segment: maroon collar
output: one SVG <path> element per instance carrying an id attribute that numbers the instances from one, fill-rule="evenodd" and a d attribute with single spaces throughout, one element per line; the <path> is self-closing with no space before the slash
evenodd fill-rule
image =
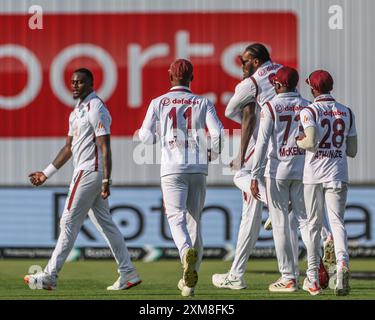
<path id="1" fill-rule="evenodd" d="M 175 87 L 173 88 L 172 89 L 171 87 L 170 92 L 186 92 L 190 93 L 193 92 L 189 89 L 185 87 Z"/>
<path id="2" fill-rule="evenodd" d="M 331 98 L 323 98 L 315 100 L 315 102 L 324 102 L 335 101 L 335 99 Z"/>
<path id="3" fill-rule="evenodd" d="M 319 96 L 313 101 L 316 102 L 332 102 L 336 100 L 329 94 L 323 94 Z"/>

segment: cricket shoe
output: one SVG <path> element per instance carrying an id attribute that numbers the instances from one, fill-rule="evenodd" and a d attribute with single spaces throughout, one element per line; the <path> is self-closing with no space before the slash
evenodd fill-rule
<path id="1" fill-rule="evenodd" d="M 214 274 L 212 277 L 212 282 L 215 287 L 220 288 L 226 288 L 234 290 L 246 289 L 247 285 L 245 281 L 242 277 L 236 277 L 230 274 L 231 273 L 226 273 L 224 274 Z"/>
<path id="2" fill-rule="evenodd" d="M 264 224 L 264 229 L 268 231 L 272 230 L 272 224 L 271 219 L 269 216 L 268 218 Z"/>
<path id="3" fill-rule="evenodd" d="M 182 278 L 186 286 L 190 288 L 194 288 L 198 280 L 198 274 L 196 270 L 195 269 L 196 263 L 198 260 L 198 253 L 196 249 L 194 248 L 188 248 L 185 252 L 183 259 L 183 276 Z"/>
<path id="4" fill-rule="evenodd" d="M 135 270 L 134 271 L 126 273 L 121 271 L 120 275 L 116 281 L 112 286 L 107 286 L 107 290 L 111 291 L 120 290 L 124 290 L 129 289 L 140 284 L 142 282 L 139 276 Z"/>
<path id="5" fill-rule="evenodd" d="M 349 294 L 350 288 L 349 283 L 350 277 L 350 273 L 348 268 L 345 264 L 337 269 L 337 274 L 336 285 L 334 291 L 335 295 L 340 296 L 344 296 Z"/>
<path id="6" fill-rule="evenodd" d="M 298 291 L 298 286 L 295 279 L 285 280 L 284 280 L 281 278 L 275 282 L 269 285 L 269 291 L 272 292 L 294 292 Z"/>
<path id="7" fill-rule="evenodd" d="M 183 279 L 180 279 L 177 286 L 179 287 L 177 288 L 181 291 L 181 295 L 186 297 L 190 296 L 194 296 L 194 294 L 195 288 L 191 288 L 185 285 L 185 283 Z"/>
<path id="8" fill-rule="evenodd" d="M 37 272 L 39 273 L 29 275 L 25 275 L 24 280 L 24 282 L 28 284 L 31 289 L 41 289 L 50 290 L 48 291 L 56 290 L 57 286 L 57 282 L 55 278 L 48 274 L 44 272 Z"/>
<path id="9" fill-rule="evenodd" d="M 320 286 L 322 289 L 326 289 L 328 287 L 329 283 L 329 275 L 322 260 L 323 259 L 320 259 L 319 274 L 319 282 Z"/>
<path id="10" fill-rule="evenodd" d="M 320 286 L 317 282 L 310 282 L 310 280 L 306 277 L 304 280 L 303 286 L 303 290 L 307 291 L 308 292 L 312 295 L 317 295 L 322 293 L 322 290 Z"/>
<path id="11" fill-rule="evenodd" d="M 332 269 L 333 265 L 334 267 L 336 263 L 336 260 L 334 246 L 334 241 L 332 235 L 330 235 L 326 240 L 323 244 L 323 253 L 324 251 L 323 258 L 323 262 L 325 267 L 328 271 Z"/>
<path id="12" fill-rule="evenodd" d="M 333 290 L 336 288 L 337 276 L 337 270 L 336 266 L 334 266 L 329 273 L 330 277 L 329 282 L 329 288 Z"/>

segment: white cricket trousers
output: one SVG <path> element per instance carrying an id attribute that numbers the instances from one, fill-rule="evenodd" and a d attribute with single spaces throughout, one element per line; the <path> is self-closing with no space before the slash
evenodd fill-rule
<path id="1" fill-rule="evenodd" d="M 261 201 L 256 200 L 252 195 L 250 190 L 252 177 L 250 170 L 242 169 L 234 175 L 234 183 L 243 193 L 243 206 L 239 231 L 237 241 L 235 255 L 231 268 L 230 273 L 238 277 L 242 277 L 245 273 L 249 257 L 253 250 L 259 237 L 260 230 L 262 223 L 262 215 L 263 203 L 267 205 L 267 199 L 265 187 L 265 181 L 259 178 L 258 183 L 259 190 L 261 197 Z M 306 222 L 301 218 L 301 214 L 294 218 L 294 214 L 289 214 L 291 239 L 293 250 L 295 277 L 298 278 L 299 274 L 298 261 L 299 263 L 299 247 L 298 228 L 304 231 L 304 226 Z"/>
<path id="2" fill-rule="evenodd" d="M 46 267 L 45 272 L 56 278 L 73 246 L 83 223 L 87 215 L 88 215 L 95 226 L 100 232 L 108 244 L 113 254 L 118 265 L 118 272 L 130 272 L 135 269 L 130 259 L 130 256 L 123 237 L 113 221 L 109 209 L 108 199 L 103 200 L 101 196 L 102 176 L 101 172 L 80 170 L 74 173 L 63 213 L 60 222 L 60 232 L 56 246 Z"/>
<path id="3" fill-rule="evenodd" d="M 191 247 L 197 248 L 198 254 L 198 260 L 196 264 L 196 271 L 199 271 L 200 266 L 203 254 L 203 245 L 201 231 L 201 214 L 205 203 L 206 187 L 206 175 L 198 173 L 188 173 L 184 174 L 173 174 L 161 177 L 161 183 L 164 205 L 167 218 L 173 239 L 179 252 L 180 258 L 182 263 L 185 250 Z"/>
<path id="4" fill-rule="evenodd" d="M 323 222 L 324 204 L 326 207 L 329 221 L 334 241 L 334 245 L 337 265 L 339 267 L 344 263 L 349 264 L 349 257 L 347 247 L 347 235 L 344 223 L 344 218 L 347 196 L 347 184 L 343 182 L 338 183 L 324 184 L 304 184 L 304 195 L 309 224 L 309 229 L 310 245 L 307 249 L 308 259 L 308 264 L 307 275 L 311 281 L 318 281 L 318 274 L 321 252 L 321 231 Z"/>
<path id="5" fill-rule="evenodd" d="M 299 269 L 299 234 L 298 236 L 299 223 L 292 212 L 291 211 L 289 215 L 290 221 L 291 235 L 292 248 L 294 257 L 295 267 L 295 278 L 298 279 L 300 274 Z M 325 212 L 323 220 L 323 224 L 321 234 L 322 241 L 326 241 L 329 236 L 330 238 L 331 234 L 331 233 L 327 215 Z M 308 234 L 308 228 L 307 226 L 306 231 Z"/>
<path id="6" fill-rule="evenodd" d="M 293 217 L 296 221 L 299 229 L 301 233 L 302 239 L 307 248 L 308 242 L 308 222 L 305 208 L 304 197 L 304 187 L 302 181 L 298 180 L 281 180 L 270 178 L 266 178 L 266 184 L 267 200 L 272 223 L 272 228 L 275 247 L 279 270 L 283 279 L 286 280 L 294 279 L 299 275 L 298 264 L 298 252 L 296 260 L 296 253 L 293 252 L 294 246 L 294 242 L 298 243 L 298 239 L 293 239 L 294 232 L 291 231 L 291 215 L 289 206 L 291 206 Z"/>
<path id="7" fill-rule="evenodd" d="M 244 170 L 239 170 L 234 177 L 234 183 L 242 192 L 243 198 L 243 202 L 241 220 L 237 240 L 234 260 L 231 267 L 230 273 L 237 277 L 242 277 L 245 273 L 249 257 L 253 250 L 258 239 L 262 222 L 262 215 L 263 203 L 266 199 L 263 179 L 258 180 L 259 190 L 261 195 L 262 201 L 258 201 L 252 196 L 250 188 L 251 184 L 251 175 L 250 171 Z"/>

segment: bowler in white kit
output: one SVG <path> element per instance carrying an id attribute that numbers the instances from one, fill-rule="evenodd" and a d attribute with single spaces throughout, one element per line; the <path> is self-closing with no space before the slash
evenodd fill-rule
<path id="1" fill-rule="evenodd" d="M 106 290 L 118 290 L 127 289 L 142 283 L 131 261 L 130 256 L 122 235 L 112 219 L 109 208 L 108 199 L 110 195 L 112 161 L 110 143 L 110 131 L 111 117 L 108 110 L 103 102 L 97 95 L 93 89 L 93 76 L 90 70 L 82 68 L 77 70 L 72 74 L 71 85 L 73 96 L 77 103 L 69 118 L 69 130 L 65 145 L 60 151 L 54 161 L 41 172 L 34 172 L 29 175 L 30 181 L 33 185 L 38 186 L 44 183 L 73 156 L 74 172 L 68 195 L 60 222 L 60 232 L 56 246 L 48 263 L 43 272 L 25 276 L 24 281 L 30 284 L 35 284 L 38 289 L 56 290 L 58 275 L 73 246 L 87 214 L 95 226 L 100 232 L 108 244 L 117 263 L 119 276 L 116 282 Z"/>
<path id="2" fill-rule="evenodd" d="M 258 239 L 261 225 L 263 202 L 266 202 L 265 192 L 263 192 L 261 201 L 252 197 L 250 188 L 251 184 L 251 171 L 254 151 L 258 132 L 260 111 L 266 102 L 272 99 L 276 95 L 273 85 L 270 80 L 270 76 L 275 74 L 283 65 L 272 62 L 267 48 L 258 42 L 247 46 L 240 58 L 242 64 L 243 76 L 244 79 L 236 86 L 234 95 L 230 100 L 225 111 L 225 116 L 241 125 L 241 142 L 239 155 L 231 164 L 232 170 L 236 171 L 234 178 L 235 185 L 242 191 L 243 201 L 241 220 L 238 235 L 234 260 L 228 273 L 213 274 L 212 279 L 213 285 L 218 288 L 239 289 L 245 289 L 247 285 L 244 277 L 249 257 L 255 246 Z M 261 180 L 262 191 L 264 191 L 264 185 Z"/>

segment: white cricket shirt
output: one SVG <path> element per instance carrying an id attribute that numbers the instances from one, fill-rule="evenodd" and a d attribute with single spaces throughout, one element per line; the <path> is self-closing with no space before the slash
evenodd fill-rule
<path id="1" fill-rule="evenodd" d="M 329 94 L 324 94 L 315 98 L 314 102 L 301 112 L 301 122 L 304 129 L 311 126 L 316 127 L 317 147 L 316 152 L 306 151 L 306 155 L 303 180 L 303 184 L 314 184 L 338 181 L 348 182 L 348 170 L 346 150 L 346 137 L 357 135 L 354 115 L 349 108 L 339 103 Z"/>
<path id="2" fill-rule="evenodd" d="M 74 109 L 71 113 L 69 119 L 69 130 L 68 135 L 73 137 L 72 146 L 71 151 L 72 151 L 74 170 L 102 171 L 102 154 L 96 144 L 96 137 L 110 134 L 110 125 L 112 120 L 109 112 L 102 100 L 97 96 L 95 92 L 91 92 L 83 101 L 78 101 Z"/>
<path id="3" fill-rule="evenodd" d="M 270 76 L 274 74 L 283 66 L 269 61 L 261 65 L 252 76 L 243 80 L 236 86 L 235 91 L 226 108 L 225 115 L 230 119 L 238 123 L 241 123 L 242 115 L 242 110 L 244 106 L 252 102 L 257 102 L 256 111 L 256 124 L 248 145 L 245 157 L 245 162 L 244 167 L 250 170 L 252 166 L 251 158 L 253 154 L 258 132 L 260 111 L 264 104 L 272 99 L 276 94 L 274 87 L 270 80 Z"/>
<path id="4" fill-rule="evenodd" d="M 262 175 L 264 162 L 268 149 L 268 156 L 264 176 L 282 180 L 302 180 L 304 167 L 305 155 L 305 150 L 298 148 L 296 140 L 302 130 L 300 120 L 300 113 L 310 102 L 302 98 L 298 92 L 289 92 L 287 93 L 281 93 L 277 95 L 270 101 L 265 104 L 262 110 L 260 118 L 260 124 L 254 156 L 253 163 L 252 175 L 254 179 L 258 179 Z"/>
<path id="5" fill-rule="evenodd" d="M 151 144 L 155 143 L 157 139 L 156 128 L 156 123 L 160 121 L 161 163 L 161 176 L 180 173 L 200 173 L 207 174 L 209 160 L 207 156 L 208 148 L 217 153 L 221 152 L 224 136 L 223 127 L 217 116 L 214 105 L 206 98 L 193 94 L 188 87 L 180 86 L 175 86 L 167 93 L 152 100 L 148 108 L 148 110 L 139 133 L 140 140 L 147 144 Z M 210 136 L 210 141 L 207 141 L 206 127 Z"/>

